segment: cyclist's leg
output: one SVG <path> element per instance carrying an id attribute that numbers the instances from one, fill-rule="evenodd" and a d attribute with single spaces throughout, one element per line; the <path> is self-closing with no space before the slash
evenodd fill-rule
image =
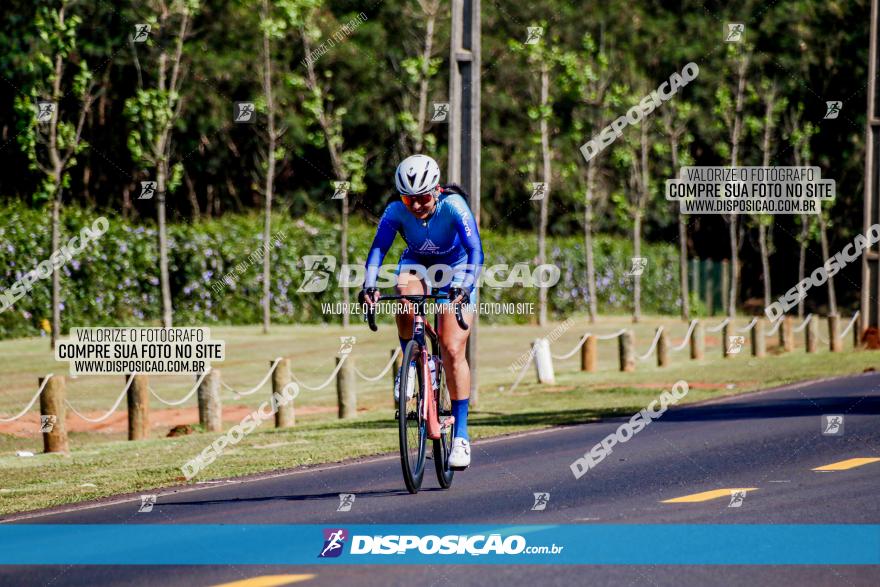
<path id="1" fill-rule="evenodd" d="M 469 398 L 470 384 L 470 371 L 466 353 L 466 346 L 470 331 L 461 329 L 457 323 L 455 315 L 450 305 L 443 304 L 443 310 L 439 318 L 439 335 L 443 357 L 443 365 L 451 400 L 463 400 Z M 464 310 L 462 315 L 466 323 L 470 326 L 474 322 L 475 313 Z"/>
<path id="2" fill-rule="evenodd" d="M 399 260 L 396 291 L 400 295 L 420 295 L 425 293 L 425 285 L 419 270 L 412 270 L 408 269 L 419 264 L 416 260 L 403 257 Z M 399 309 L 395 316 L 398 329 L 398 333 L 402 348 L 402 353 L 412 336 L 413 310 L 411 302 L 402 299 L 403 313 Z"/>
<path id="3" fill-rule="evenodd" d="M 443 357 L 443 364 L 446 381 L 452 403 L 452 414 L 455 418 L 454 431 L 454 437 L 465 441 L 469 439 L 467 424 L 471 378 L 469 365 L 467 359 L 466 347 L 470 330 L 463 330 L 458 326 L 452 306 L 448 304 L 444 304 L 439 320 L 439 335 Z M 466 323 L 471 326 L 475 319 L 475 312 L 464 310 L 463 317 Z M 469 456 L 462 462 L 461 455 L 457 455 L 456 464 L 466 466 L 470 461 Z M 472 294 L 470 302 L 473 303 L 474 295 Z"/>

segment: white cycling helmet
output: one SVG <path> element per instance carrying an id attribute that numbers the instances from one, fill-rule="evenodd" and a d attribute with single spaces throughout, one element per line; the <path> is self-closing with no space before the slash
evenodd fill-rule
<path id="1" fill-rule="evenodd" d="M 414 195 L 421 194 L 431 191 L 439 184 L 440 176 L 440 170 L 436 161 L 430 157 L 423 155 L 412 155 L 403 160 L 397 167 L 395 175 L 395 182 L 398 192 L 403 195 Z"/>

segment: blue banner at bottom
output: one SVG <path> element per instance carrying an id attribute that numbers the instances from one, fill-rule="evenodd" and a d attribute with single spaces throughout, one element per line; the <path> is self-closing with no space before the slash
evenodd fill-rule
<path id="1" fill-rule="evenodd" d="M 271 565 L 356 564 L 458 564 L 727 565 L 880 565 L 880 525 L 427 525 L 125 525 L 0 525 L 0 565 L 197 565 L 248 564 Z"/>

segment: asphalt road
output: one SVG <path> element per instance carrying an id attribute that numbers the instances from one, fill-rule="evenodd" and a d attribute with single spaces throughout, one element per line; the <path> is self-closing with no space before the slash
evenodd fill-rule
<path id="1" fill-rule="evenodd" d="M 880 524 L 880 461 L 822 473 L 812 469 L 856 458 L 880 458 L 880 373 L 868 374 L 792 386 L 673 409 L 629 440 L 580 479 L 575 480 L 568 465 L 617 428 L 623 419 L 554 429 L 474 443 L 472 468 L 456 475 L 451 491 L 439 491 L 430 468 L 422 492 L 412 497 L 404 490 L 397 455 L 302 470 L 255 480 L 198 486 L 196 490 L 161 493 L 151 514 L 138 513 L 140 499 L 13 520 L 17 523 L 135 524 L 444 524 L 500 523 L 507 524 L 607 523 L 614 524 Z M 302 585 L 527 585 L 539 580 L 542 585 L 777 585 L 784 581 L 808 585 L 880 585 L 880 567 L 854 566 L 431 566 L 343 566 L 275 567 L 230 565 L 169 567 L 72 566 L 0 567 L 0 585 L 214 585 L 270 575 L 304 575 Z M 841 435 L 822 435 L 822 415 L 843 414 L 845 426 Z M 717 498 L 671 503 L 663 501 L 722 489 Z M 730 488 L 750 488 L 740 507 L 730 507 Z M 350 512 L 337 512 L 340 492 L 357 496 Z M 532 511 L 538 491 L 550 494 L 545 511 Z M 265 579 L 248 583 L 255 586 L 277 584 Z"/>

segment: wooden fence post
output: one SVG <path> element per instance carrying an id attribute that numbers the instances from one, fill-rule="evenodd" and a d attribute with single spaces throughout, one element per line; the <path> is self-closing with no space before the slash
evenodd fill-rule
<path id="1" fill-rule="evenodd" d="M 581 348 L 581 371 L 594 372 L 596 371 L 597 356 L 597 340 L 593 334 L 587 336 Z"/>
<path id="2" fill-rule="evenodd" d="M 656 349 L 657 357 L 657 363 L 658 367 L 664 367 L 668 366 L 668 338 L 666 332 L 662 330 L 662 327 L 657 327 L 660 331 Z"/>
<path id="3" fill-rule="evenodd" d="M 731 325 L 729 322 L 722 327 L 722 354 L 723 358 L 728 358 L 733 354 L 729 352 L 730 346 L 730 333 Z"/>
<path id="4" fill-rule="evenodd" d="M 632 330 L 626 330 L 618 336 L 619 348 L 619 363 L 620 371 L 629 372 L 635 371 L 634 338 Z"/>
<path id="5" fill-rule="evenodd" d="M 764 322 L 762 318 L 758 318 L 751 330 L 751 347 L 752 355 L 758 358 L 762 358 L 766 356 L 766 344 Z"/>
<path id="6" fill-rule="evenodd" d="M 805 326 L 805 346 L 807 354 L 816 352 L 818 336 L 818 325 L 814 315 Z"/>
<path id="7" fill-rule="evenodd" d="M 357 411 L 356 382 L 354 368 L 353 358 L 349 355 L 347 358 L 343 357 L 336 357 L 336 364 L 338 365 L 340 361 L 345 361 L 337 373 L 336 385 L 337 389 L 338 411 L 338 418 L 342 419 L 355 418 Z"/>
<path id="8" fill-rule="evenodd" d="M 721 295 L 723 315 L 728 316 L 730 277 L 730 264 L 728 259 L 722 259 L 721 264 Z"/>
<path id="9" fill-rule="evenodd" d="M 292 382 L 288 359 L 284 358 L 278 362 L 272 376 L 272 386 L 273 398 L 276 393 L 283 397 L 285 388 Z M 279 403 L 276 407 L 275 418 L 275 427 L 280 428 L 295 427 L 295 412 L 294 401 L 290 401 L 283 405 Z"/>
<path id="10" fill-rule="evenodd" d="M 860 318 L 858 318 L 852 326 L 853 334 L 853 349 L 857 351 L 860 347 L 860 331 L 861 333 L 860 324 Z"/>
<path id="11" fill-rule="evenodd" d="M 199 422 L 207 431 L 212 432 L 222 431 L 222 406 L 220 396 L 220 370 L 212 368 L 204 378 L 197 391 L 199 414 Z"/>
<path id="12" fill-rule="evenodd" d="M 64 453 L 69 452 L 69 448 L 65 420 L 66 376 L 52 375 L 46 383 L 40 398 L 41 430 L 46 430 L 43 435 L 44 452 L 49 453 L 57 452 Z M 42 386 L 44 378 L 40 378 L 38 383 Z"/>
<path id="13" fill-rule="evenodd" d="M 707 315 L 713 316 L 715 315 L 714 302 L 714 296 L 715 288 L 713 268 L 713 263 L 712 259 L 706 259 L 705 262 L 706 277 L 705 300 Z"/>
<path id="14" fill-rule="evenodd" d="M 128 415 L 128 440 L 141 440 L 149 438 L 149 382 L 148 375 L 142 374 L 138 374 L 134 376 L 127 393 Z M 126 384 L 128 379 L 131 375 L 126 376 Z"/>
<path id="15" fill-rule="evenodd" d="M 828 315 L 829 348 L 831 352 L 838 352 L 842 351 L 842 341 L 838 335 L 839 329 L 839 314 Z"/>
<path id="16" fill-rule="evenodd" d="M 779 344 L 783 352 L 792 352 L 794 348 L 793 328 L 791 316 L 786 315 L 782 317 L 782 322 L 779 328 Z"/>
<path id="17" fill-rule="evenodd" d="M 690 341 L 690 355 L 692 360 L 700 360 L 704 358 L 705 343 L 704 328 L 702 323 L 698 320 L 697 320 L 692 331 Z"/>

